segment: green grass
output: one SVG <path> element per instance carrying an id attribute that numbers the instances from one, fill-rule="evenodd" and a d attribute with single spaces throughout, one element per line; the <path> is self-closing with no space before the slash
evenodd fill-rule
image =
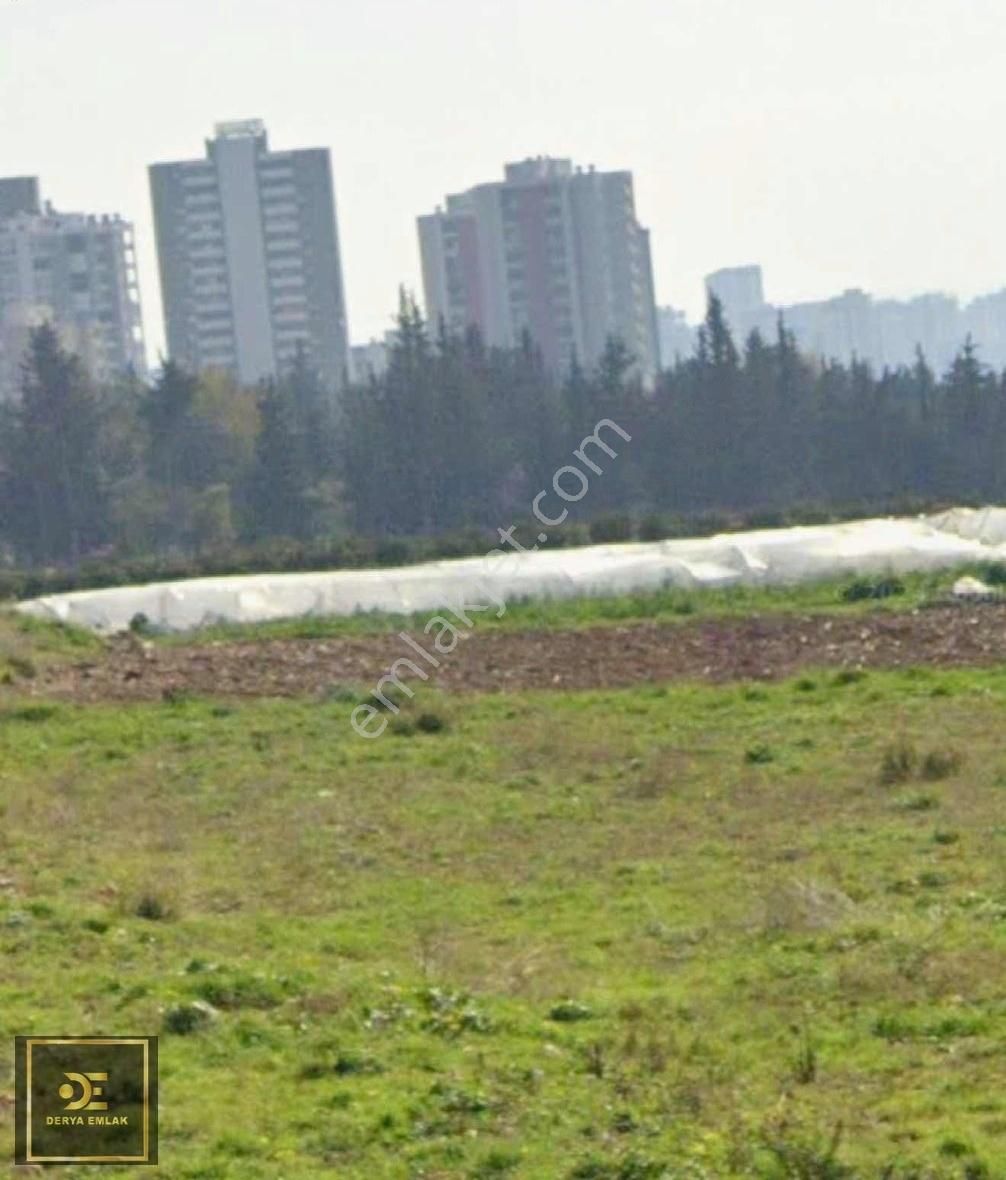
<path id="1" fill-rule="evenodd" d="M 6 687 L 34 679 L 40 669 L 48 664 L 73 660 L 85 660 L 101 652 L 102 645 L 100 640 L 84 629 L 54 624 L 16 613 L 8 609 L 0 609 L 0 686 Z"/>
<path id="2" fill-rule="evenodd" d="M 433 732 L 408 726 L 368 743 L 349 729 L 350 702 L 207 702 L 83 708 L 6 700 L 0 718 L 0 1033 L 162 1033 L 161 1174 L 173 1180 L 328 1177 L 595 1180 L 873 1177 L 962 1180 L 1006 1175 L 1006 1101 L 1001 1054 L 1006 1030 L 1006 758 L 1000 738 L 1006 701 L 1006 670 L 871 673 L 854 680 L 810 669 L 799 681 L 767 686 L 647 686 L 623 692 L 442 698 L 426 691 L 413 707 L 446 722 Z M 8 1066 L 0 1067 L 0 1154 L 11 1132 Z M 891 750 L 912 750 L 890 782 Z"/>
<path id="3" fill-rule="evenodd" d="M 861 578 L 846 577 L 790 586 L 738 586 L 722 589 L 687 590 L 674 588 L 623 595 L 511 602 L 499 620 L 495 608 L 474 616 L 478 630 L 570 629 L 648 621 L 665 623 L 714 618 L 736 618 L 758 613 L 862 613 L 879 609 L 909 611 L 946 599 L 955 580 L 965 574 L 987 577 L 989 566 L 970 565 L 947 571 L 900 575 L 901 592 L 890 596 L 849 599 L 849 590 L 858 584 L 883 588 L 884 575 Z M 383 633 L 405 629 L 420 630 L 438 611 L 405 615 L 363 611 L 346 617 L 311 616 L 259 624 L 215 624 L 190 635 L 154 636 L 159 642 L 175 644 L 197 641 L 255 641 L 265 639 L 303 639 Z"/>

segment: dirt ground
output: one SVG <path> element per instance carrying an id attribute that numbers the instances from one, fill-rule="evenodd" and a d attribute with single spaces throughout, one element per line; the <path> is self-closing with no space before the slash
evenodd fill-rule
<path id="1" fill-rule="evenodd" d="M 226 697 L 307 696 L 324 694 L 340 683 L 372 687 L 396 658 L 410 657 L 430 673 L 430 683 L 446 690 L 490 692 L 512 689 L 591 689 L 681 679 L 719 682 L 784 678 L 806 667 L 833 666 L 876 668 L 909 665 L 987 665 L 1006 661 L 1006 603 L 943 607 L 902 614 L 883 612 L 859 616 L 773 615 L 667 624 L 642 623 L 571 631 L 475 632 L 433 669 L 397 635 L 158 646 L 127 637 L 113 639 L 98 660 L 45 669 L 34 678 L 2 691 L 77 701 L 158 700 L 185 693 Z M 413 638 L 435 655 L 431 638 L 418 633 Z M 405 668 L 404 678 L 415 681 L 415 673 Z"/>

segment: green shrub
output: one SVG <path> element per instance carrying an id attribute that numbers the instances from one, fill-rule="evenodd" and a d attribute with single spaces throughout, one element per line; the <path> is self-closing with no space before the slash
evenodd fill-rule
<path id="1" fill-rule="evenodd" d="M 745 527 L 755 530 L 771 530 L 786 527 L 788 522 L 785 512 L 774 509 L 762 509 L 748 514 L 745 520 Z"/>
<path id="2" fill-rule="evenodd" d="M 966 1162 L 963 1169 L 962 1180 L 991 1180 L 992 1174 L 987 1164 L 983 1161 L 979 1159 L 974 1159 Z"/>
<path id="3" fill-rule="evenodd" d="M 547 544 L 549 548 L 567 548 L 582 547 L 588 545 L 591 539 L 588 527 L 582 523 L 567 523 L 554 527 L 549 527 Z M 536 531 L 535 540 L 537 540 L 537 530 L 541 528 L 538 524 Z"/>
<path id="4" fill-rule="evenodd" d="M 775 757 L 774 753 L 768 745 L 759 741 L 748 747 L 745 752 L 744 757 L 744 761 L 749 764 L 756 765 L 767 764 L 773 762 Z"/>
<path id="5" fill-rule="evenodd" d="M 480 1008 L 467 993 L 434 987 L 421 990 L 417 998 L 427 1014 L 422 1024 L 425 1030 L 447 1036 L 457 1036 L 465 1032 L 490 1033 L 494 1031 L 494 1023 L 491 1017 Z"/>
<path id="6" fill-rule="evenodd" d="M 960 838 L 959 832 L 948 830 L 936 830 L 933 835 L 933 842 L 938 845 L 948 846 L 957 843 Z"/>
<path id="7" fill-rule="evenodd" d="M 0 711 L 0 722 L 19 722 L 29 724 L 39 724 L 49 721 L 58 715 L 58 706 L 46 704 L 28 704 L 11 708 Z"/>
<path id="8" fill-rule="evenodd" d="M 176 1035 L 183 1036 L 200 1031 L 209 1025 L 213 1018 L 213 1012 L 207 1004 L 197 1002 L 183 1003 L 170 1007 L 165 1011 L 163 1019 L 163 1028 L 165 1032 Z"/>
<path id="9" fill-rule="evenodd" d="M 595 543 L 610 543 L 630 541 L 633 536 L 633 526 L 631 518 L 623 514 L 611 514 L 597 518 L 589 524 L 590 540 Z"/>
<path id="10" fill-rule="evenodd" d="M 449 1113 L 471 1115 L 484 1113 L 490 1109 L 491 1104 L 484 1094 L 449 1086 L 442 1082 L 437 1082 L 432 1087 L 430 1093 L 439 1100 L 442 1109 Z"/>
<path id="11" fill-rule="evenodd" d="M 330 1076 L 345 1077 L 381 1074 L 384 1068 L 378 1061 L 366 1054 L 350 1051 L 340 1051 L 333 1059 L 307 1063 L 301 1069 L 298 1076 L 304 1080 L 320 1080 Z"/>
<path id="12" fill-rule="evenodd" d="M 879 600 L 901 595 L 905 593 L 905 585 L 899 578 L 890 576 L 871 578 L 857 578 L 845 587 L 841 593 L 842 602 L 851 603 L 866 600 Z"/>
<path id="13" fill-rule="evenodd" d="M 415 543 L 405 538 L 389 538 L 377 543 L 375 550 L 375 561 L 378 566 L 397 566 L 407 564 L 410 560 L 414 560 L 415 552 Z"/>
<path id="14" fill-rule="evenodd" d="M 266 1010 L 282 1004 L 288 993 L 288 989 L 282 982 L 262 976 L 239 972 L 214 972 L 203 977 L 194 988 L 196 994 L 215 1007 L 226 1010 L 249 1008 Z"/>
<path id="15" fill-rule="evenodd" d="M 151 893 L 144 893 L 139 898 L 134 909 L 135 916 L 150 921 L 159 921 L 166 920 L 173 915 L 172 907 L 163 898 Z"/>
<path id="16" fill-rule="evenodd" d="M 763 1144 L 779 1167 L 770 1174 L 786 1180 L 853 1180 L 858 1174 L 838 1159 L 842 1128 L 839 1124 L 828 1141 L 816 1135 L 799 1132 L 789 1128 L 772 1129 L 763 1133 Z"/>
<path id="17" fill-rule="evenodd" d="M 667 518 L 661 514 L 652 513 L 643 517 L 640 523 L 638 532 L 640 541 L 651 542 L 662 540 L 673 535 L 673 529 Z"/>
<path id="18" fill-rule="evenodd" d="M 594 1014 L 591 1008 L 572 999 L 559 1002 L 552 1007 L 549 1012 L 549 1019 L 562 1023 L 577 1022 L 592 1019 Z"/>
<path id="19" fill-rule="evenodd" d="M 515 1170 L 520 1162 L 519 1152 L 497 1149 L 493 1149 L 476 1165 L 471 1175 L 472 1180 L 494 1180 L 494 1178 L 506 1175 Z"/>
<path id="20" fill-rule="evenodd" d="M 892 785 L 906 782 L 910 780 L 917 764 L 917 754 L 912 744 L 902 739 L 885 750 L 881 764 L 879 775 L 880 782 L 884 785 Z"/>
<path id="21" fill-rule="evenodd" d="M 838 687 L 843 687 L 859 683 L 866 679 L 867 674 L 865 670 L 860 668 L 850 668 L 846 667 L 839 670 L 832 679 L 832 683 Z"/>
<path id="22" fill-rule="evenodd" d="M 815 1081 L 817 1077 L 818 1063 L 817 1051 L 806 1028 L 802 1031 L 800 1043 L 793 1059 L 792 1068 L 793 1077 L 798 1084 L 806 1085 Z"/>
<path id="23" fill-rule="evenodd" d="M 934 750 L 927 753 L 922 760 L 919 773 L 921 778 L 927 781 L 938 781 L 948 778 L 959 770 L 963 762 L 963 758 L 957 751 L 949 750 Z"/>
<path id="24" fill-rule="evenodd" d="M 399 711 L 409 703 L 412 697 L 407 690 L 407 686 L 391 685 L 384 686 L 383 693 L 383 699 L 373 696 L 374 707 L 381 711 L 390 712 Z M 370 696 L 366 701 L 370 703 Z M 383 702 L 389 702 L 388 706 Z"/>
<path id="25" fill-rule="evenodd" d="M 886 1014 L 877 1018 L 874 1022 L 871 1029 L 873 1035 L 888 1041 L 896 1042 L 912 1038 L 916 1033 L 915 1025 L 905 1018 L 894 1014 Z"/>
<path id="26" fill-rule="evenodd" d="M 432 712 L 423 712 L 416 719 L 415 726 L 420 732 L 427 733 L 437 733 L 446 729 L 448 725 L 447 719 L 438 713 Z"/>
<path id="27" fill-rule="evenodd" d="M 633 1152 L 620 1160 L 611 1160 L 595 1156 L 590 1157 L 578 1163 L 568 1175 L 569 1180 L 661 1180 L 672 1175 L 669 1164 L 665 1161 L 659 1161 Z"/>
<path id="28" fill-rule="evenodd" d="M 32 679 L 36 677 L 38 671 L 37 666 L 29 657 L 17 654 L 10 654 L 5 657 L 5 662 L 13 674 L 24 679 Z"/>
<path id="29" fill-rule="evenodd" d="M 908 811 L 923 812 L 938 809 L 940 805 L 939 799 L 934 795 L 921 792 L 899 798 L 895 804 L 900 810 Z"/>
<path id="30" fill-rule="evenodd" d="M 980 579 L 989 585 L 996 586 L 1006 586 L 1006 563 L 1002 562 L 992 562 L 983 565 L 980 569 Z"/>

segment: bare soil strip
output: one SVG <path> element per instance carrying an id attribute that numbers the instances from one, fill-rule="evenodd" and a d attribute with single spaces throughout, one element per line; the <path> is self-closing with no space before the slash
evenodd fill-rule
<path id="1" fill-rule="evenodd" d="M 394 660 L 410 657 L 431 674 L 429 683 L 450 691 L 491 692 L 522 689 L 584 690 L 684 679 L 714 682 L 781 679 L 810 667 L 886 668 L 913 665 L 943 666 L 988 665 L 1006 661 L 1006 603 L 942 607 L 901 614 L 885 612 L 854 616 L 772 615 L 668 624 L 641 623 L 570 631 L 476 631 L 434 670 L 397 635 L 158 646 L 127 637 L 113 640 L 99 660 L 48 668 L 4 691 L 82 702 L 156 700 L 186 694 L 226 697 L 297 697 L 322 695 L 339 683 L 372 688 Z M 433 653 L 432 639 L 415 633 L 413 639 Z M 420 687 L 413 670 L 403 666 L 402 677 Z"/>

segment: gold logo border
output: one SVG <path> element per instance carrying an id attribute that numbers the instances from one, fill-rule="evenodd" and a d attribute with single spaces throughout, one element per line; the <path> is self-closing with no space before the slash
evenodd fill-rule
<path id="1" fill-rule="evenodd" d="M 26 1143 L 25 1159 L 27 1163 L 150 1163 L 149 1131 L 150 1037 L 30 1037 L 25 1039 L 26 1067 Z M 143 1153 L 139 1156 L 37 1156 L 32 1154 L 32 1048 L 37 1045 L 143 1045 Z"/>

